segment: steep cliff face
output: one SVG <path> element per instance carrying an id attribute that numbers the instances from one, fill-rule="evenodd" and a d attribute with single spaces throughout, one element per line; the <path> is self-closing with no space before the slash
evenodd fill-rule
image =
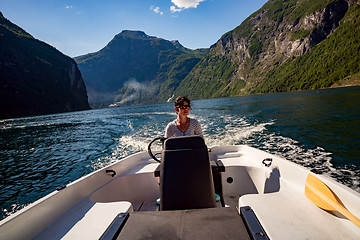
<path id="1" fill-rule="evenodd" d="M 348 9 L 348 3 L 344 0 L 337 1 L 325 6 L 325 2 L 321 9 L 317 11 L 304 16 L 296 14 L 295 10 L 302 7 L 305 7 L 308 1 L 270 1 L 261 9 L 250 17 L 241 25 L 232 31 L 226 34 L 216 43 L 216 47 L 212 48 L 212 51 L 217 51 L 225 55 L 230 51 L 245 52 L 242 58 L 237 59 L 243 62 L 246 60 L 244 57 L 258 57 L 260 60 L 280 54 L 289 57 L 302 55 L 311 49 L 310 48 L 325 39 L 338 27 L 340 21 L 345 15 Z M 286 13 L 289 8 L 295 14 Z M 280 16 L 274 14 L 283 12 Z M 279 6 L 273 11 L 277 3 Z"/>
<path id="2" fill-rule="evenodd" d="M 357 59 L 359 54 L 358 44 L 359 1 L 333 0 L 273 0 L 268 2 L 260 9 L 249 17 L 238 27 L 222 36 L 218 42 L 212 46 L 209 52 L 181 83 L 175 95 L 183 91 L 193 98 L 203 98 L 229 96 L 258 92 L 272 92 L 322 87 L 328 87 L 340 81 L 347 76 L 356 74 L 360 71 L 359 67 L 355 66 L 329 81 L 325 80 L 327 74 L 323 74 L 325 79 L 316 78 L 306 79 L 297 75 L 315 71 L 310 64 L 304 69 L 303 61 L 322 61 L 330 53 L 339 58 L 353 59 Z M 322 68 L 332 71 L 339 63 L 335 59 Z M 343 42 L 347 47 L 346 53 L 333 47 L 335 42 L 339 44 Z M 190 93 L 185 87 L 192 83 L 193 88 Z M 319 53 L 319 46 L 328 46 Z M 209 86 L 208 92 L 203 90 L 204 86 Z M 287 74 L 291 65 L 292 75 Z M 344 61 L 340 63 L 347 65 L 349 61 Z"/>
<path id="3" fill-rule="evenodd" d="M 87 95 L 86 88 L 78 68 L 74 60 L 64 55 L 52 47 L 34 38 L 23 30 L 6 19 L 0 13 L 0 118 L 9 118 L 34 115 L 48 114 L 90 109 L 87 99 Z"/>
<path id="4" fill-rule="evenodd" d="M 309 49 L 327 38 L 330 34 L 334 32 L 339 25 L 339 21 L 344 17 L 348 9 L 348 3 L 343 0 L 335 2 L 331 3 L 321 10 L 310 14 L 296 20 L 291 24 L 287 22 L 283 24 L 277 33 L 274 40 L 275 42 L 275 51 L 289 57 L 296 56 L 300 56 L 311 50 Z"/>

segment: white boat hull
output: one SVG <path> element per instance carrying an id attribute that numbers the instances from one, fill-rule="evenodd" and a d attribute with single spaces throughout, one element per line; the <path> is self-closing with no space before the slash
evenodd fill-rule
<path id="1" fill-rule="evenodd" d="M 153 174 L 159 164 L 150 158 L 147 152 L 141 152 L 127 157 L 107 167 L 92 173 L 68 185 L 60 191 L 56 191 L 33 203 L 16 213 L 6 218 L 0 222 L 0 239 L 99 239 L 113 219 L 119 212 L 146 211 L 157 211 L 155 201 L 160 196 L 158 180 Z M 209 154 L 211 160 L 221 160 L 227 170 L 221 174 L 222 184 L 222 191 L 226 206 L 235 206 L 239 208 L 250 205 L 270 239 L 360 239 L 360 228 L 346 218 L 337 216 L 323 210 L 310 201 L 305 195 L 305 183 L 309 170 L 284 159 L 247 146 L 227 146 L 211 148 Z M 334 181 L 322 176 L 318 176 L 341 200 L 349 212 L 360 219 L 360 194 Z M 266 166 L 262 161 L 267 158 L 272 158 L 271 166 Z M 111 175 L 116 172 L 115 176 Z"/>

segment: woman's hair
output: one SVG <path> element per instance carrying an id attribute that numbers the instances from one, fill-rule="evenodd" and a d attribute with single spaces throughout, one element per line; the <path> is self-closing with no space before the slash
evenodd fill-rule
<path id="1" fill-rule="evenodd" d="M 175 107 L 182 106 L 184 102 L 187 102 L 190 106 L 190 99 L 185 96 L 179 96 L 175 101 Z"/>

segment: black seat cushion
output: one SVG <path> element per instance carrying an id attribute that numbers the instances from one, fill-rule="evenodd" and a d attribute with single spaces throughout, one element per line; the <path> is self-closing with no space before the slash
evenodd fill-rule
<path id="1" fill-rule="evenodd" d="M 202 137 L 198 136 L 192 136 L 190 137 L 186 137 L 170 138 L 165 141 L 165 148 L 162 153 L 162 161 L 160 167 L 160 210 L 178 210 L 204 208 L 211 208 L 216 206 L 215 199 L 214 185 L 213 185 L 211 168 L 209 160 L 207 148 Z"/>
<path id="2" fill-rule="evenodd" d="M 164 145 L 164 149 L 167 150 L 185 149 L 189 149 L 202 148 L 206 147 L 204 140 L 201 136 L 195 135 L 193 136 L 183 136 L 170 138 L 165 141 Z"/>

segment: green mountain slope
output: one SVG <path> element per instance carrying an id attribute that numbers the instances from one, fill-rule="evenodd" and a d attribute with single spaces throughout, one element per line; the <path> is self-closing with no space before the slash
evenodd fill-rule
<path id="1" fill-rule="evenodd" d="M 86 89 L 80 72 L 74 60 L 64 55 L 52 47 L 36 39 L 19 27 L 15 25 L 8 20 L 0 13 L 0 118 L 8 118 L 64 112 L 90 109 L 87 99 Z"/>
<path id="2" fill-rule="evenodd" d="M 98 52 L 75 58 L 81 71 L 88 89 L 89 96 L 89 100 L 92 104 L 107 105 L 111 103 L 132 104 L 146 103 L 166 101 L 181 81 L 200 60 L 206 51 L 202 50 L 193 51 L 185 48 L 176 41 L 170 41 L 155 37 L 149 36 L 140 31 L 130 31 L 126 30 L 115 36 L 113 40 L 104 48 Z"/>

